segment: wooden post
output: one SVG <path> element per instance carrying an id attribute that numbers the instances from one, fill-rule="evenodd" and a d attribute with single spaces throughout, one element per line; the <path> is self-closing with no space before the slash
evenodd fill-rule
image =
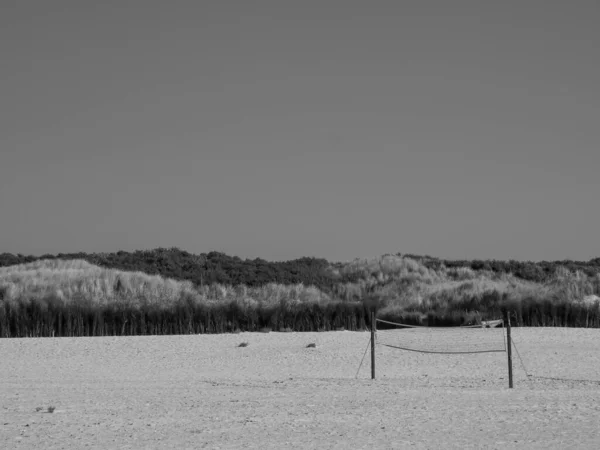
<path id="1" fill-rule="evenodd" d="M 513 387 L 513 383 L 512 350 L 511 330 L 510 317 L 510 313 L 508 310 L 506 315 L 507 319 L 507 350 L 508 368 L 509 384 L 509 388 L 512 389 Z"/>
<path id="2" fill-rule="evenodd" d="M 373 310 L 371 313 L 371 378 L 375 380 L 375 332 L 376 328 L 375 317 L 375 313 Z"/>

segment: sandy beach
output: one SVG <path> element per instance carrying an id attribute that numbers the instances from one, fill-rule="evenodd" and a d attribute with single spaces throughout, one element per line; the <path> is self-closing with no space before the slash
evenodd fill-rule
<path id="1" fill-rule="evenodd" d="M 0 339 L 0 449 L 170 449 L 305 448 L 334 449 L 359 448 L 382 449 L 412 448 L 593 449 L 600 447 L 600 330 L 551 328 L 516 329 L 512 333 L 530 378 L 514 353 L 514 389 L 508 390 L 506 354 L 433 355 L 401 351 L 377 345 L 377 380 L 371 380 L 369 352 L 356 379 L 356 374 L 371 335 L 367 332 L 289 333 L 252 333 L 209 335 L 86 338 Z M 49 405 L 56 408 L 53 413 L 46 412 Z M 316 348 L 305 348 L 315 342 Z"/>

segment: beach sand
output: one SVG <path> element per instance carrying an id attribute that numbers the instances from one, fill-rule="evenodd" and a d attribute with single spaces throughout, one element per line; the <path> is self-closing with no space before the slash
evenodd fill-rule
<path id="1" fill-rule="evenodd" d="M 312 449 L 488 448 L 507 449 L 600 449 L 600 330 L 559 328 L 514 328 L 513 336 L 531 378 L 525 374 L 517 354 L 513 353 L 515 389 L 508 390 L 506 354 L 430 355 L 377 346 L 377 380 L 370 380 L 370 355 L 368 351 L 357 379 L 355 375 L 370 339 L 369 332 L 284 333 L 250 333 L 209 335 L 81 338 L 0 339 L 0 449 L 197 449 L 278 449 L 285 448 Z M 56 408 L 53 413 L 46 412 L 49 405 Z M 237 347 L 242 342 L 249 342 L 248 347 Z M 314 342 L 317 348 L 305 348 Z"/>

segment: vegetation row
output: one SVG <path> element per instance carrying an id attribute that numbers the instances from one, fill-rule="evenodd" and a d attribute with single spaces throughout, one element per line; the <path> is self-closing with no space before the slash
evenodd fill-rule
<path id="1" fill-rule="evenodd" d="M 215 284 L 232 285 L 260 286 L 271 283 L 314 285 L 324 292 L 329 292 L 339 283 L 353 283 L 370 277 L 373 270 L 380 270 L 376 261 L 357 260 L 349 263 L 329 262 L 324 259 L 305 257 L 290 261 L 272 262 L 261 259 L 243 259 L 217 252 L 204 253 L 197 255 L 175 248 L 168 249 L 158 248 L 153 250 L 129 252 L 121 251 L 114 253 L 80 253 L 34 256 L 5 253 L 0 254 L 0 267 L 14 266 L 46 260 L 84 260 L 99 267 L 131 272 L 141 272 L 182 281 L 189 281 L 198 286 Z M 509 274 L 518 279 L 540 283 L 548 281 L 559 268 L 568 269 L 571 273 L 580 272 L 591 278 L 600 271 L 600 257 L 587 261 L 548 261 L 535 262 L 484 260 L 445 260 L 428 256 L 408 255 L 403 256 L 416 261 L 427 269 L 437 271 L 443 268 L 454 269 L 467 268 L 476 272 L 485 271 L 498 275 Z M 402 256 L 398 253 L 389 257 L 394 258 Z"/>
<path id="2" fill-rule="evenodd" d="M 511 274 L 467 267 L 430 267 L 412 258 L 389 255 L 380 258 L 357 260 L 331 270 L 333 275 L 348 281 L 339 281 L 324 290 L 315 285 L 270 283 L 255 286 L 193 283 L 140 272 L 126 272 L 94 265 L 84 260 L 43 260 L 0 268 L 0 337 L 84 336 L 210 333 L 262 330 L 323 331 L 341 329 L 358 330 L 370 327 L 370 311 L 375 310 L 378 318 L 394 322 L 435 326 L 452 326 L 474 324 L 480 321 L 500 318 L 505 310 L 511 311 L 515 326 L 547 326 L 600 327 L 600 276 L 598 272 L 591 275 L 560 266 L 543 282 L 528 281 Z"/>

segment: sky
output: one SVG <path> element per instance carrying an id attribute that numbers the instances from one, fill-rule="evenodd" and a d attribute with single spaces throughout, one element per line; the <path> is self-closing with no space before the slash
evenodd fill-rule
<path id="1" fill-rule="evenodd" d="M 308 256 L 344 261 L 396 252 L 423 254 L 449 259 L 588 260 L 599 256 L 600 198 L 600 2 L 592 1 L 331 0 L 55 1 L 2 1 L 0 13 L 0 251 L 33 255 L 178 247 L 193 253 L 217 251 L 246 258 L 285 260 Z"/>

